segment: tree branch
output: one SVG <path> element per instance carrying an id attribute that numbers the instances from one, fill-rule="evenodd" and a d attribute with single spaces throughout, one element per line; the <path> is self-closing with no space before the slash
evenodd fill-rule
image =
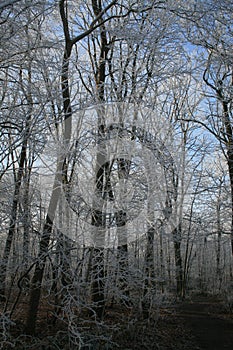
<path id="1" fill-rule="evenodd" d="M 18 2 L 22 0 L 5 0 L 7 1 L 3 1 L 0 5 L 0 10 L 1 10 Z"/>
<path id="2" fill-rule="evenodd" d="M 187 118 L 178 118 L 176 119 L 182 121 L 193 122 L 199 124 L 202 126 L 213 135 L 220 141 L 224 142 L 225 144 L 226 140 L 225 139 L 220 136 L 220 135 L 216 133 L 203 122 L 195 119 Z"/>

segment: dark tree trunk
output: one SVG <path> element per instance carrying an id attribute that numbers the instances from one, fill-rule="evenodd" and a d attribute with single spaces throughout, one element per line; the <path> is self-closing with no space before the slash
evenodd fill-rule
<path id="1" fill-rule="evenodd" d="M 24 168 L 25 163 L 27 155 L 27 150 L 28 140 L 30 131 L 31 113 L 27 119 L 24 137 L 21 150 L 19 162 L 19 166 L 16 178 L 14 192 L 13 196 L 13 200 L 10 217 L 10 222 L 9 229 L 5 245 L 2 259 L 1 263 L 0 286 L 0 298 L 5 299 L 5 294 L 7 271 L 7 267 L 11 249 L 16 227 L 17 221 L 17 217 L 19 201 L 21 185 L 23 176 Z"/>
<path id="2" fill-rule="evenodd" d="M 126 226 L 127 222 L 127 213 L 124 209 L 120 209 L 115 215 L 116 224 L 118 231 L 118 240 L 117 259 L 118 261 L 119 285 L 123 298 L 124 302 L 128 305 L 130 304 L 129 297 L 128 273 L 129 275 L 128 255 L 127 230 Z M 127 180 L 129 176 L 131 164 L 131 161 L 120 158 L 117 160 L 118 170 L 118 176 L 119 180 Z M 119 189 L 124 191 L 126 189 L 122 188 L 124 189 Z"/>
<path id="3" fill-rule="evenodd" d="M 218 93 L 220 97 L 222 100 L 224 119 L 225 128 L 226 132 L 226 136 L 228 141 L 226 145 L 227 147 L 227 159 L 229 175 L 230 180 L 231 196 L 231 247 L 231 251 L 233 256 L 233 130 L 232 125 L 229 114 L 228 106 L 228 102 L 224 101 L 222 94 L 222 93 L 221 89 Z"/>
<path id="4" fill-rule="evenodd" d="M 145 258 L 145 281 L 144 294 L 145 296 L 147 292 L 149 287 L 152 286 L 153 282 L 154 274 L 154 238 L 155 230 L 153 226 L 150 226 L 147 232 L 147 242 Z"/>
<path id="5" fill-rule="evenodd" d="M 222 123 L 223 126 L 222 131 L 223 140 L 219 134 L 218 139 L 225 144 L 227 152 L 226 157 L 228 166 L 228 170 L 230 181 L 231 203 L 231 227 L 230 231 L 231 247 L 231 253 L 233 256 L 233 132 L 232 123 L 230 115 L 231 102 L 228 97 L 226 99 L 224 95 L 223 85 L 224 79 L 228 76 L 224 74 L 223 78 L 218 80 L 218 86 L 214 86 L 208 79 L 208 72 L 209 66 L 205 71 L 203 77 L 204 81 L 209 87 L 215 91 L 217 98 L 221 101 L 223 110 Z"/>
<path id="6" fill-rule="evenodd" d="M 97 246 L 98 247 L 93 248 L 92 253 L 92 299 L 94 303 L 94 309 L 98 318 L 102 318 L 104 314 L 105 302 L 105 283 L 104 260 L 104 246 Z M 97 67 L 96 68 L 95 77 L 97 96 L 97 101 L 104 104 L 105 98 L 106 61 L 109 50 L 105 26 L 102 22 L 101 13 L 103 11 L 101 2 L 94 0 L 92 2 L 92 7 L 94 14 L 98 19 L 99 16 L 100 34 L 100 50 L 99 59 L 96 63 Z M 105 150 L 97 150 L 96 170 L 95 179 L 96 188 L 95 189 L 97 198 L 106 200 L 109 192 L 109 163 L 106 158 L 103 164 L 98 164 L 98 159 L 100 155 Z M 92 224 L 96 229 L 97 233 L 105 230 L 106 224 L 106 219 L 101 207 L 93 208 L 92 217 Z M 103 110 L 100 105 L 98 112 L 98 139 L 101 140 L 105 137 L 105 118 Z"/>
<path id="7" fill-rule="evenodd" d="M 143 293 L 142 308 L 143 316 L 146 320 L 147 319 L 149 318 L 150 310 L 150 304 L 151 304 L 149 295 L 150 289 L 154 287 L 154 240 L 155 230 L 154 226 L 151 225 L 148 230 L 147 233 L 147 243 L 145 257 L 145 276 Z"/>
<path id="8" fill-rule="evenodd" d="M 41 292 L 41 290 L 43 277 L 46 260 L 48 252 L 50 237 L 52 229 L 53 223 L 48 215 L 47 215 L 42 236 L 40 242 L 39 251 L 34 273 L 33 278 L 31 284 L 31 290 L 29 302 L 29 306 L 28 313 L 25 330 L 26 334 L 33 335 L 35 332 L 35 328 Z"/>
<path id="9" fill-rule="evenodd" d="M 181 247 L 181 224 L 180 224 L 173 230 L 173 234 L 174 252 L 175 256 L 176 274 L 176 285 L 177 295 L 179 298 L 183 298 L 184 294 L 183 285 L 183 268 L 182 264 Z"/>
<path id="10" fill-rule="evenodd" d="M 32 280 L 28 314 L 26 323 L 25 332 L 31 335 L 35 333 L 36 322 L 41 292 L 43 276 L 48 252 L 50 239 L 56 210 L 60 195 L 60 188 L 62 181 L 64 170 L 66 155 L 59 155 L 57 166 L 57 172 L 55 175 L 54 185 L 51 196 L 50 203 L 43 230 L 43 233 L 40 241 L 38 259 Z M 59 4 L 60 6 L 60 13 L 62 20 L 65 38 L 65 47 L 63 57 L 61 79 L 61 84 L 63 107 L 64 119 L 65 125 L 63 143 L 67 152 L 68 145 L 71 135 L 71 123 L 72 111 L 70 97 L 69 79 L 68 75 L 69 71 L 69 61 L 72 50 L 73 43 L 71 42 L 67 20 L 64 7 L 64 1 L 61 0 Z"/>
<path id="11" fill-rule="evenodd" d="M 94 303 L 94 311 L 95 311 L 98 318 L 102 319 L 104 315 L 105 305 L 105 285 L 104 258 L 104 248 L 98 247 L 100 248 L 93 248 L 92 263 L 92 299 Z"/>

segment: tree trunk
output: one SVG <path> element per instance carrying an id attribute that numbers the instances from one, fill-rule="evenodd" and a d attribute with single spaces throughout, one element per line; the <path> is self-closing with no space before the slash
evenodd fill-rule
<path id="1" fill-rule="evenodd" d="M 104 144 L 97 149 L 96 163 L 95 182 L 96 186 L 95 191 L 96 196 L 99 200 L 99 203 L 93 203 L 92 222 L 96 242 L 96 246 L 92 251 L 92 279 L 92 299 L 94 303 L 94 309 L 98 317 L 100 319 L 104 316 L 105 300 L 105 280 L 104 257 L 105 234 L 106 220 L 105 215 L 103 212 L 103 204 L 108 195 L 109 175 L 109 163 L 106 158 L 105 149 Z M 98 19 L 99 16 L 100 32 L 100 50 L 99 59 L 96 63 L 95 81 L 96 83 L 97 101 L 102 104 L 105 102 L 105 90 L 106 68 L 106 61 L 109 48 L 108 46 L 105 25 L 101 24 L 102 20 L 101 16 L 102 8 L 101 2 L 94 0 L 92 2 L 92 7 L 94 14 Z M 105 138 L 105 112 L 103 106 L 100 105 L 97 111 L 98 119 L 98 142 Z"/>
<path id="2" fill-rule="evenodd" d="M 56 211 L 59 200 L 64 170 L 64 166 L 71 136 L 71 127 L 72 123 L 71 119 L 72 115 L 72 111 L 70 97 L 69 76 L 68 78 L 69 68 L 69 61 L 72 49 L 72 44 L 68 32 L 66 18 L 64 12 L 64 1 L 60 1 L 60 11 L 63 22 L 66 41 L 63 57 L 61 79 L 61 86 L 63 102 L 64 124 L 64 133 L 62 142 L 63 150 L 63 154 L 59 154 L 57 163 L 57 167 L 55 177 L 52 193 L 46 218 L 40 242 L 38 256 L 32 281 L 28 312 L 25 330 L 26 333 L 31 335 L 35 333 L 36 322 L 41 292 L 44 270 L 49 247 L 50 238 L 51 234 Z"/>
<path id="3" fill-rule="evenodd" d="M 177 296 L 181 298 L 183 298 L 184 294 L 183 287 L 183 268 L 182 264 L 181 247 L 181 224 L 179 224 L 173 231 L 173 235 L 174 251 L 175 255 L 176 275 L 176 286 Z"/>
<path id="4" fill-rule="evenodd" d="M 223 111 L 224 117 L 224 121 L 226 132 L 226 136 L 228 141 L 226 145 L 227 147 L 227 159 L 230 182 L 231 200 L 231 228 L 230 232 L 231 238 L 231 251 L 233 256 L 233 135 L 232 122 L 231 124 L 228 108 L 228 102 L 224 101 L 221 90 L 220 92 L 219 90 L 219 95 L 222 99 Z"/>
<path id="5" fill-rule="evenodd" d="M 125 194 L 127 190 L 126 184 L 122 182 L 127 180 L 130 172 L 131 162 L 128 160 L 121 158 L 117 160 L 118 170 L 118 178 L 122 183 L 122 188 L 119 189 L 120 193 L 119 194 L 120 203 L 121 207 L 115 215 L 117 230 L 118 245 L 117 252 L 118 269 L 119 277 L 118 282 L 119 280 L 119 285 L 122 297 L 123 297 L 123 302 L 129 305 L 129 297 L 128 274 L 129 270 L 128 261 L 128 253 L 127 230 L 127 226 L 126 228 L 127 220 L 127 212 L 124 208 L 122 209 L 123 202 Z"/>
<path id="6" fill-rule="evenodd" d="M 48 248 L 53 224 L 53 222 L 47 214 L 42 237 L 40 243 L 39 252 L 31 285 L 31 290 L 29 302 L 29 306 L 26 323 L 25 329 L 25 333 L 32 336 L 35 332 L 35 327 L 37 316 L 39 303 L 40 299 L 41 291 L 43 277 L 45 265 L 48 252 Z"/>
<path id="7" fill-rule="evenodd" d="M 147 241 L 146 245 L 145 262 L 144 275 L 145 273 L 144 281 L 143 294 L 142 305 L 142 309 L 143 317 L 146 319 L 150 318 L 149 317 L 151 304 L 150 293 L 151 289 L 153 289 L 154 283 L 154 238 L 155 230 L 153 226 L 154 225 L 150 225 L 147 231 Z"/>
<path id="8" fill-rule="evenodd" d="M 5 245 L 1 264 L 0 285 L 0 298 L 4 300 L 5 294 L 7 271 L 7 267 L 10 255 L 12 244 L 14 237 L 17 221 L 17 217 L 19 201 L 20 192 L 23 175 L 25 160 L 26 162 L 28 141 L 30 130 L 31 112 L 26 122 L 24 137 L 20 154 L 19 166 L 15 183 L 14 193 L 13 196 L 13 200 L 10 217 L 10 222 L 9 229 Z"/>

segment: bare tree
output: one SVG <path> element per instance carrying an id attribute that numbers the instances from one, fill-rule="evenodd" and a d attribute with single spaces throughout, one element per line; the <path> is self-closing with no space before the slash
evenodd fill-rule
<path id="1" fill-rule="evenodd" d="M 113 1 L 105 8 L 97 10 L 94 3 L 95 17 L 86 30 L 81 34 L 72 38 L 69 25 L 69 8 L 67 8 L 66 0 L 61 0 L 59 3 L 60 16 L 62 21 L 65 40 L 65 44 L 63 57 L 61 77 L 61 88 L 63 101 L 64 127 L 63 144 L 64 150 L 64 154 L 59 155 L 54 185 L 47 214 L 46 221 L 44 225 L 43 234 L 40 241 L 40 246 L 38 256 L 38 262 L 36 265 L 32 281 L 32 285 L 27 322 L 26 327 L 26 332 L 31 334 L 35 332 L 35 325 L 37 314 L 41 291 L 41 282 L 42 282 L 46 258 L 48 251 L 52 228 L 56 210 L 60 195 L 60 187 L 62 183 L 62 179 L 65 174 L 67 159 L 67 153 L 69 149 L 69 144 L 71 136 L 72 118 L 72 112 L 69 79 L 69 66 L 72 50 L 76 43 L 86 37 L 105 22 L 109 19 L 102 18 L 104 14 L 115 5 L 115 1 Z M 101 99 L 102 97 L 102 74 L 104 74 L 104 67 L 101 66 L 99 85 L 97 85 Z M 99 302 L 99 296 L 98 291 L 97 296 Z M 102 65 L 105 64 L 101 60 Z M 103 293 L 101 288 L 101 293 Z"/>

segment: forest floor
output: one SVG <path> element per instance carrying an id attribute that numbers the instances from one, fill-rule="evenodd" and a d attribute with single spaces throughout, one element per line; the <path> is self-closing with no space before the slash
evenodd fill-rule
<path id="1" fill-rule="evenodd" d="M 177 304 L 173 307 L 174 312 L 173 316 L 176 321 L 176 328 L 177 332 L 174 336 L 173 340 L 170 340 L 170 344 L 163 344 L 158 348 L 162 350 L 174 349 L 178 350 L 182 349 L 193 350 L 233 350 L 233 317 L 232 310 L 230 311 L 220 300 L 215 297 L 205 296 L 195 296 L 189 301 L 185 301 Z M 172 328 L 168 322 L 167 327 L 168 334 Z M 158 324 L 159 328 L 161 326 L 159 322 Z"/>
<path id="2" fill-rule="evenodd" d="M 147 337 L 144 334 L 144 344 L 141 343 L 141 349 L 160 350 L 233 350 L 233 314 L 229 307 L 218 298 L 210 296 L 203 296 L 197 295 L 192 297 L 189 301 L 180 302 L 160 309 L 160 315 L 157 323 L 155 327 L 154 337 L 150 337 L 151 325 L 146 328 Z M 139 349 L 138 344 L 131 345 L 126 347 L 122 346 L 121 350 L 132 350 Z"/>
<path id="3" fill-rule="evenodd" d="M 55 327 L 50 325 L 44 316 L 47 312 L 46 308 L 42 307 L 39 317 L 39 323 L 37 329 L 37 336 L 30 338 L 26 337 L 23 333 L 23 323 L 19 321 L 19 315 L 23 318 L 25 310 L 26 304 L 22 305 L 21 311 L 15 321 L 14 325 L 9 333 L 9 337 L 0 337 L 0 349 L 35 350 L 53 350 L 57 349 L 70 350 L 76 349 L 87 350 L 184 350 L 233 350 L 233 315 L 231 307 L 217 297 L 209 296 L 194 295 L 187 300 L 182 302 L 167 303 L 154 310 L 154 312 L 149 320 L 141 318 L 139 314 L 132 312 L 131 308 L 126 309 L 119 306 L 106 309 L 105 322 L 97 324 L 88 318 L 82 320 L 78 317 L 77 330 L 77 334 L 82 335 L 82 347 L 78 341 L 77 346 L 69 345 L 66 328 L 64 322 L 57 322 Z"/>

